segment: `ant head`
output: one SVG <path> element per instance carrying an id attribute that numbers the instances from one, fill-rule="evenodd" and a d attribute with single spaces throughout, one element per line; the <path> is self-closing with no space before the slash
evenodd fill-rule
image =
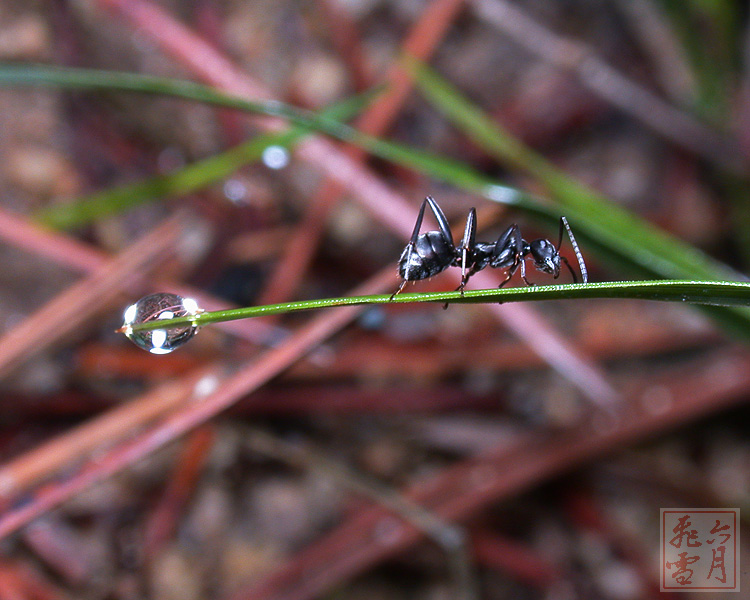
<path id="1" fill-rule="evenodd" d="M 531 242 L 529 245 L 529 250 L 537 269 L 543 272 L 550 274 L 555 278 L 559 277 L 561 260 L 557 247 L 546 239 L 540 239 Z"/>

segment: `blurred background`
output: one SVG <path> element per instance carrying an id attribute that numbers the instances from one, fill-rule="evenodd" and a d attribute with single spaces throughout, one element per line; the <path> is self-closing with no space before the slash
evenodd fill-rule
<path id="1" fill-rule="evenodd" d="M 168 292 L 194 298 L 205 310 L 366 293 L 392 293 L 400 283 L 395 269 L 425 195 L 434 195 L 459 237 L 468 208 L 476 206 L 481 240 L 492 241 L 513 222 L 527 239 L 557 239 L 557 218 L 568 215 L 594 280 L 744 278 L 750 263 L 750 206 L 748 196 L 750 38 L 746 3 L 733 0 L 556 0 L 351 0 L 295 1 L 4 0 L 0 5 L 0 574 L 2 599 L 453 599 L 660 599 L 660 508 L 740 508 L 750 515 L 750 365 L 748 312 L 616 299 L 493 305 L 408 304 L 323 310 L 209 326 L 177 352 L 153 357 L 117 333 L 125 307 L 151 292 Z M 38 74 L 35 88 L 9 83 L 8 66 L 40 64 L 129 72 L 196 81 L 251 100 L 273 99 L 337 118 L 406 150 L 391 160 L 276 119 L 154 94 L 80 90 Z M 452 269 L 404 291 L 453 291 L 458 282 Z M 468 288 L 495 287 L 504 274 L 487 269 Z M 750 548 L 743 548 L 736 572 L 746 590 Z M 414 167 L 423 152 L 457 166 Z M 529 265 L 529 279 L 538 285 L 554 281 Z M 404 54 L 427 66 L 415 75 Z M 519 193 L 532 204 L 509 209 Z M 560 252 L 577 264 L 566 238 Z M 711 591 L 705 598 L 738 597 Z"/>

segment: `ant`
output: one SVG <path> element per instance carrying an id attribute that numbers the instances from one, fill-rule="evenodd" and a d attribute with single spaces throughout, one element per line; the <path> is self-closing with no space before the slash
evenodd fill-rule
<path id="1" fill-rule="evenodd" d="M 471 276 L 486 267 L 507 269 L 507 276 L 498 287 L 503 287 L 520 266 L 522 280 L 528 285 L 533 286 L 526 276 L 525 258 L 531 256 L 537 270 L 550 274 L 556 279 L 560 273 L 561 261 L 567 266 L 575 283 L 579 280 L 566 257 L 559 254 L 564 227 L 568 234 L 580 268 L 583 283 L 588 283 L 587 270 L 580 250 L 567 220 L 563 215 L 560 219 L 559 238 L 557 246 L 547 239 L 539 239 L 529 242 L 522 238 L 518 225 L 514 224 L 508 227 L 494 243 L 476 242 L 476 210 L 472 207 L 467 217 L 464 233 L 460 245 L 456 248 L 448 222 L 442 210 L 432 197 L 428 195 L 422 203 L 411 238 L 401 255 L 399 262 L 399 274 L 403 281 L 391 296 L 391 300 L 403 289 L 407 282 L 429 278 L 452 266 L 460 267 L 462 275 L 461 283 L 457 289 L 462 292 Z M 438 223 L 439 231 L 419 232 L 427 205 L 431 209 Z"/>

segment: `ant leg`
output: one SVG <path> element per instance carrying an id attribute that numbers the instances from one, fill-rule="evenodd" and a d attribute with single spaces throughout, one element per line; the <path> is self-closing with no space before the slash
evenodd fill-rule
<path id="1" fill-rule="evenodd" d="M 533 287 L 535 284 L 529 281 L 526 276 L 526 267 L 524 258 L 521 258 L 520 262 L 521 272 L 521 276 L 523 280 L 526 284 L 528 286 Z"/>
<path id="2" fill-rule="evenodd" d="M 506 275 L 506 278 L 499 284 L 498 288 L 500 288 L 504 287 L 506 283 L 508 283 L 512 277 L 515 271 L 515 269 L 509 269 Z"/>
<path id="3" fill-rule="evenodd" d="M 463 277 L 462 275 L 462 280 L 460 284 L 456 289 L 456 291 L 461 291 L 463 295 L 463 291 L 470 278 L 478 271 L 475 267 L 471 267 L 467 273 Z"/>
<path id="4" fill-rule="evenodd" d="M 498 238 L 494 244 L 488 246 L 482 250 L 488 250 L 491 246 L 492 250 L 488 262 L 492 268 L 507 269 L 506 276 L 499 286 L 502 287 L 510 281 L 523 259 L 524 253 L 524 242 L 521 236 L 519 228 L 517 224 L 513 224 L 506 229 Z"/>
<path id="5" fill-rule="evenodd" d="M 467 217 L 465 228 L 461 243 L 457 252 L 457 259 L 460 255 L 461 281 L 459 285 L 456 289 L 463 298 L 465 285 L 472 275 L 477 272 L 474 254 L 473 252 L 476 242 L 476 210 L 472 206 Z M 467 273 L 467 265 L 470 261 L 469 253 L 472 253 L 471 264 Z M 443 307 L 444 310 L 448 308 L 448 303 L 446 302 Z"/>
<path id="6" fill-rule="evenodd" d="M 407 280 L 403 280 L 399 287 L 398 288 L 389 298 L 389 302 L 393 301 L 396 295 L 400 293 L 405 286 L 407 282 Z"/>
<path id="7" fill-rule="evenodd" d="M 512 237 L 512 241 L 515 247 L 515 264 L 512 270 L 513 273 L 520 266 L 522 280 L 526 283 L 527 287 L 535 285 L 529 281 L 526 276 L 526 267 L 525 258 L 530 252 L 529 244 L 521 237 L 520 230 L 516 224 L 511 235 Z"/>
<path id="8" fill-rule="evenodd" d="M 564 256 L 560 255 L 561 260 L 564 262 L 568 269 L 571 273 L 573 281 L 573 283 L 578 283 L 578 280 L 576 275 L 574 271 L 569 262 Z"/>
<path id="9" fill-rule="evenodd" d="M 416 240 L 417 240 L 423 219 L 426 205 L 431 200 L 434 204 L 434 200 L 430 197 L 426 197 L 423 201 L 420 208 L 409 244 L 411 245 L 415 244 Z"/>
<path id="10" fill-rule="evenodd" d="M 431 199 L 434 204 L 434 200 L 427 196 L 422 203 L 415 224 L 412 235 L 404 251 L 405 259 L 405 263 L 408 265 L 411 261 L 411 254 L 414 250 L 416 242 L 418 238 L 422 223 L 426 206 Z M 392 301 L 395 296 L 400 293 L 408 280 L 404 279 L 399 287 L 391 296 L 389 301 Z"/>
<path id="11" fill-rule="evenodd" d="M 500 283 L 498 287 L 501 288 L 505 286 L 505 284 L 509 282 L 515 273 L 519 266 L 521 266 L 522 275 L 525 281 L 525 269 L 523 259 L 520 255 L 516 255 L 515 261 L 508 269 L 505 279 Z"/>
<path id="12" fill-rule="evenodd" d="M 460 291 L 462 298 L 464 294 L 464 289 L 469 280 L 471 276 L 477 272 L 473 265 L 467 274 L 462 276 L 462 280 L 458 287 L 457 287 L 455 291 Z M 443 307 L 444 310 L 446 310 L 449 304 L 446 302 Z"/>
<path id="13" fill-rule="evenodd" d="M 448 222 L 442 210 L 432 196 L 427 196 L 423 202 L 422 208 L 420 210 L 420 216 L 418 220 L 419 225 L 421 225 L 421 219 L 424 209 L 424 204 L 428 203 L 438 223 L 439 228 L 448 245 L 453 249 L 454 245 L 453 236 Z M 417 227 L 412 237 L 413 241 L 416 241 L 419 227 Z"/>
<path id="14" fill-rule="evenodd" d="M 411 253 L 414 249 L 419 235 L 424 215 L 426 205 L 430 201 L 435 202 L 428 196 L 422 203 L 415 224 L 412 235 L 405 250 L 406 256 L 406 264 L 411 263 Z"/>
<path id="15" fill-rule="evenodd" d="M 429 205 L 435 217 L 442 235 L 450 248 L 455 251 L 453 235 L 448 222 L 442 210 L 432 196 L 427 196 L 425 200 Z M 462 265 L 465 265 L 466 255 L 466 250 L 464 246 L 470 227 L 469 220 L 473 225 L 474 232 L 476 228 L 475 221 L 475 214 L 472 220 L 471 213 L 467 219 L 467 224 L 462 243 Z M 444 310 L 448 308 L 448 302 L 443 306 Z M 462 267 L 462 273 L 464 272 Z"/>
<path id="16" fill-rule="evenodd" d="M 459 249 L 461 261 L 461 274 L 462 276 L 461 283 L 457 289 L 463 296 L 463 291 L 466 284 L 471 276 L 475 272 L 472 265 L 467 275 L 467 263 L 469 259 L 469 254 L 474 249 L 476 242 L 476 211 L 473 206 L 468 213 L 464 234 Z"/>

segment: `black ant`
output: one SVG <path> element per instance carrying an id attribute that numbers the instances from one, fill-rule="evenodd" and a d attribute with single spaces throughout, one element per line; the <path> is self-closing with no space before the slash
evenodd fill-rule
<path id="1" fill-rule="evenodd" d="M 411 238 L 399 259 L 399 274 L 403 281 L 397 290 L 392 294 L 391 299 L 403 289 L 407 282 L 429 278 L 452 266 L 461 267 L 462 279 L 458 288 L 462 293 L 470 277 L 477 272 L 487 267 L 507 269 L 507 275 L 499 287 L 503 287 L 520 266 L 522 280 L 528 285 L 533 285 L 526 277 L 525 257 L 531 256 L 537 270 L 550 274 L 555 278 L 559 277 L 561 260 L 570 271 L 574 282 L 578 281 L 575 272 L 566 258 L 559 254 L 564 228 L 567 232 L 578 261 L 583 283 L 587 283 L 587 270 L 580 250 L 567 220 L 564 216 L 560 218 L 559 239 L 556 247 L 549 239 L 539 239 L 529 242 L 522 238 L 518 225 L 514 224 L 508 227 L 494 243 L 476 242 L 476 210 L 472 207 L 467 218 L 464 234 L 459 247 L 455 246 L 448 222 L 442 210 L 433 198 L 428 195 L 422 203 Z M 425 210 L 428 204 L 438 222 L 439 230 L 419 234 Z"/>

